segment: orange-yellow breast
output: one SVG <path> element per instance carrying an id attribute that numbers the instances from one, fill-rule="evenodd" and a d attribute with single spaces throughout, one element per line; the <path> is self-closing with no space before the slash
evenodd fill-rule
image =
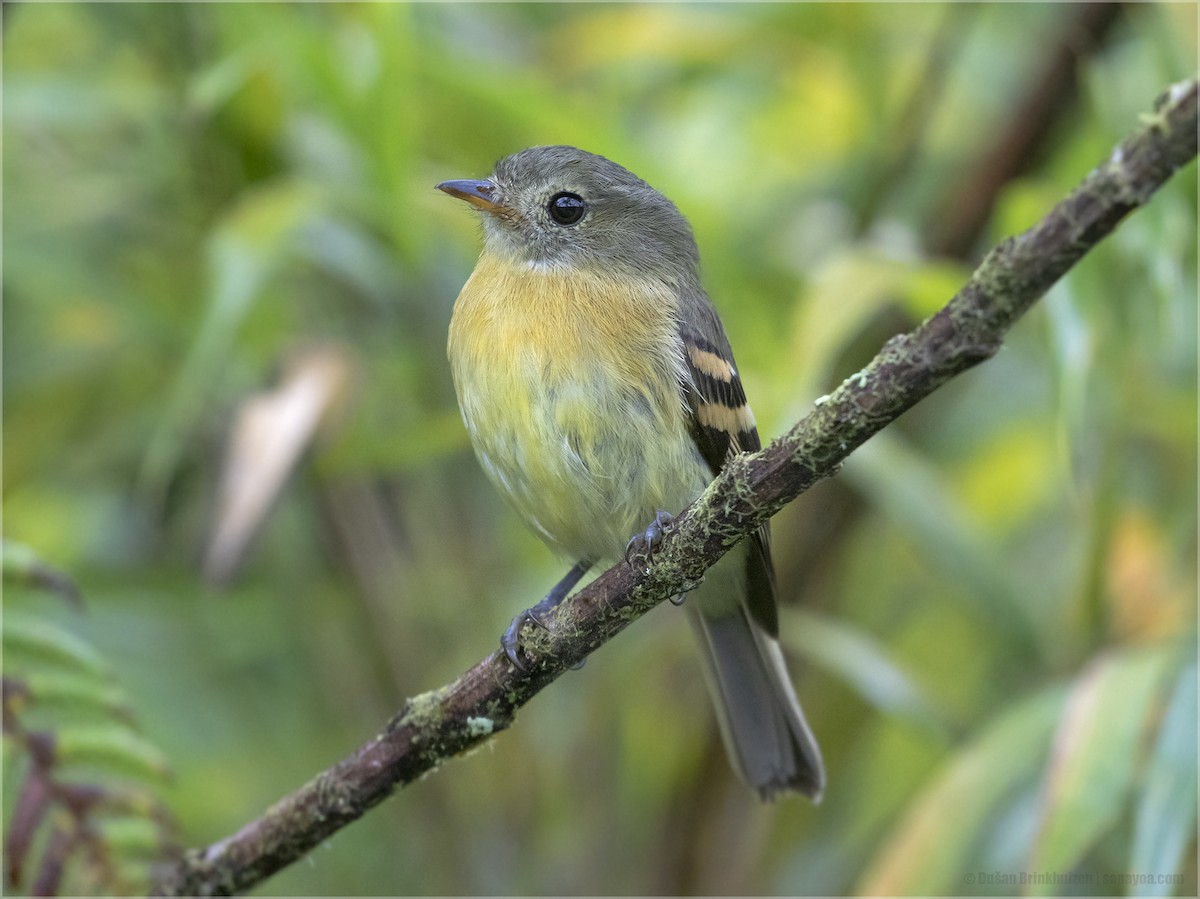
<path id="1" fill-rule="evenodd" d="M 485 253 L 457 300 L 450 327 L 449 352 L 460 407 L 478 457 L 492 479 L 535 531 L 551 544 L 574 558 L 604 559 L 617 556 L 631 535 L 645 527 L 658 509 L 676 513 L 700 493 L 710 476 L 691 439 L 679 386 L 684 370 L 683 350 L 676 325 L 674 299 L 664 284 L 621 282 L 605 271 L 574 271 L 509 263 Z"/>

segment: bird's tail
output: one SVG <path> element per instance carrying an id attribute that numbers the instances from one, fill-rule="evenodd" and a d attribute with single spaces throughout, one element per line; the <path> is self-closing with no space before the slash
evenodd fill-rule
<path id="1" fill-rule="evenodd" d="M 819 803 L 824 788 L 825 774 L 819 747 L 807 724 L 787 672 L 781 651 L 776 641 L 750 617 L 743 605 L 718 609 L 705 608 L 704 602 L 689 603 L 689 617 L 695 630 L 726 749 L 737 773 L 766 800 L 788 789 L 800 791 Z"/>

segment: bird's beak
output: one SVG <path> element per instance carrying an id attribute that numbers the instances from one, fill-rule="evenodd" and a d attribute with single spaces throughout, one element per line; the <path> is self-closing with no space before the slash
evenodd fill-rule
<path id="1" fill-rule="evenodd" d="M 449 180 L 437 184 L 436 188 L 452 196 L 463 200 L 488 212 L 498 212 L 505 208 L 499 197 L 499 192 L 496 184 L 488 180 Z"/>

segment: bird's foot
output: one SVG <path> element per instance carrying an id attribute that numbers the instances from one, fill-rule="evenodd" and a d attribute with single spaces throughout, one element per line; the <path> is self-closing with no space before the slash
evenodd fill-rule
<path id="1" fill-rule="evenodd" d="M 576 564 L 558 584 L 540 601 L 532 607 L 515 616 L 501 637 L 501 646 L 507 658 L 517 670 L 524 672 L 527 668 L 520 655 L 520 631 L 526 623 L 543 630 L 549 630 L 544 617 L 560 603 L 591 566 L 590 562 L 583 561 Z M 574 667 L 582 667 L 582 663 Z"/>
<path id="2" fill-rule="evenodd" d="M 644 532 L 634 535 L 627 544 L 624 555 L 626 563 L 632 565 L 635 559 L 640 559 L 648 563 L 652 558 L 655 551 L 660 547 L 666 533 L 674 520 L 673 516 L 664 511 L 660 510 L 655 513 L 654 519 Z"/>
<path id="3" fill-rule="evenodd" d="M 556 603 L 547 605 L 545 599 L 531 608 L 523 611 L 514 617 L 502 636 L 500 642 L 505 654 L 514 667 L 520 671 L 527 671 L 525 662 L 521 659 L 519 641 L 522 627 L 527 623 L 544 630 L 549 630 L 541 616 L 550 610 Z"/>

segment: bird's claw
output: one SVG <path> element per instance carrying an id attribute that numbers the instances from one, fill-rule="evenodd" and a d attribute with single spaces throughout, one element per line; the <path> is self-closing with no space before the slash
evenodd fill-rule
<path id="1" fill-rule="evenodd" d="M 540 608 L 541 602 L 537 605 L 516 615 L 501 637 L 501 646 L 506 656 L 515 669 L 523 673 L 527 671 L 527 664 L 521 659 L 519 641 L 521 628 L 527 623 L 543 630 L 549 630 L 548 626 L 540 617 L 546 610 Z M 572 671 L 582 669 L 586 663 L 586 657 L 571 666 Z"/>
<path id="2" fill-rule="evenodd" d="M 643 558 L 648 562 L 652 558 L 653 554 L 661 545 L 667 530 L 674 521 L 673 515 L 659 509 L 655 514 L 654 520 L 650 523 L 644 532 L 634 535 L 627 544 L 624 555 L 626 564 L 632 565 L 635 557 Z"/>
<path id="3" fill-rule="evenodd" d="M 517 670 L 524 672 L 528 669 L 525 663 L 521 658 L 519 642 L 521 629 L 527 623 L 543 630 L 549 629 L 542 617 L 549 608 L 540 608 L 544 603 L 539 603 L 515 616 L 501 637 L 501 645 L 507 658 Z"/>
<path id="4" fill-rule="evenodd" d="M 543 630 L 550 630 L 543 617 L 557 606 L 591 566 L 591 561 L 581 560 L 561 579 L 541 601 L 515 616 L 501 637 L 501 646 L 506 656 L 515 669 L 523 673 L 528 669 L 520 656 L 520 633 L 523 626 L 527 623 Z M 574 667 L 582 667 L 582 663 Z"/>

